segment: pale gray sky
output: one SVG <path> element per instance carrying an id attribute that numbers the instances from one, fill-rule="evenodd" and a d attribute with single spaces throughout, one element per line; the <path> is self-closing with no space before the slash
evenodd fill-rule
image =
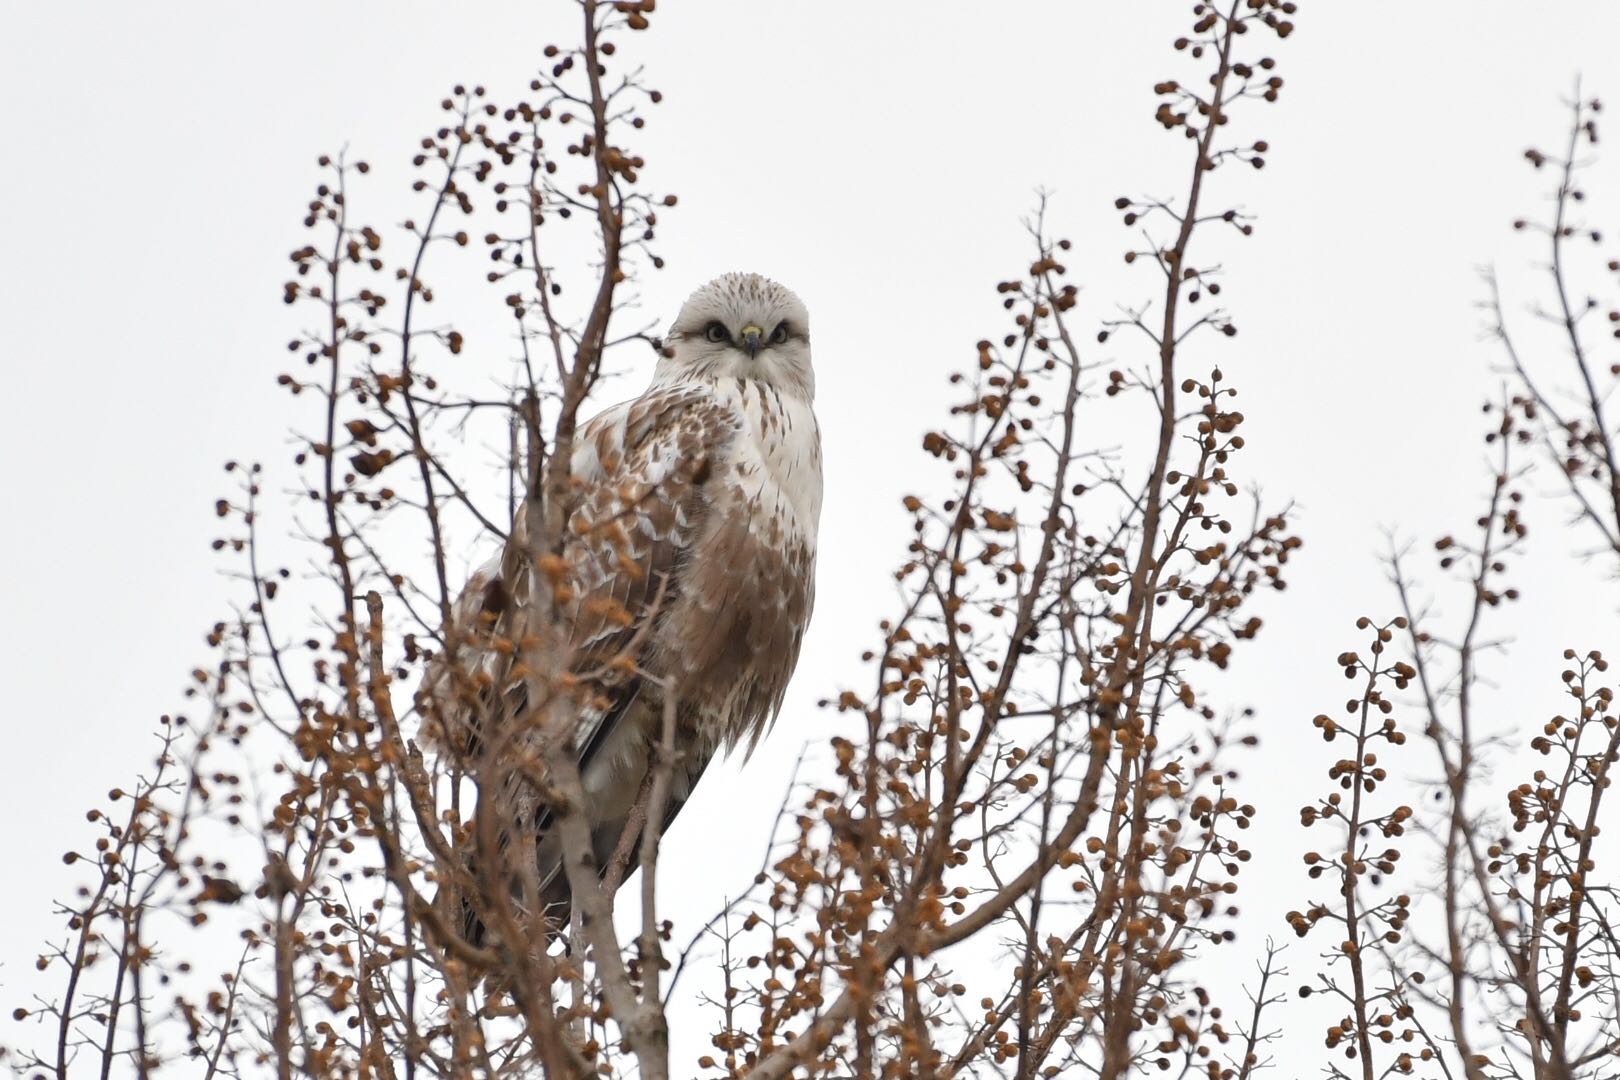
<path id="1" fill-rule="evenodd" d="M 290 404 L 273 386 L 292 325 L 279 297 L 318 154 L 344 147 L 371 162 L 378 220 L 404 217 L 408 158 L 452 82 L 521 86 L 545 41 L 573 32 L 563 3 L 294 2 L 228 5 L 8 4 L 0 15 L 0 86 L 9 152 L 0 210 L 0 449 L 11 491 L 0 542 L 1 679 L 14 688 L 1 720 L 0 993 L 6 1013 L 27 994 L 38 941 L 59 928 L 48 901 L 75 880 L 57 855 L 84 836 L 83 808 L 150 758 L 153 718 L 172 709 L 225 593 L 208 546 L 226 456 L 284 463 Z M 1167 43 L 1183 30 L 1188 4 L 701 1 L 663 4 L 644 48 L 651 83 L 666 92 L 643 143 L 652 184 L 682 197 L 661 228 L 668 269 L 645 283 L 646 310 L 662 324 L 691 287 L 725 269 L 758 269 L 792 286 L 812 308 L 828 477 L 817 614 L 783 720 L 747 770 L 712 772 L 671 835 L 665 865 L 705 867 L 664 887 L 675 918 L 695 918 L 747 881 L 797 749 L 826 730 L 813 701 L 853 677 L 905 542 L 895 502 L 924 475 L 916 437 L 937 419 L 945 375 L 1003 325 L 994 284 L 1029 262 L 1021 220 L 1044 187 L 1054 230 L 1075 240 L 1071 276 L 1084 287 L 1086 325 L 1152 295 L 1148 278 L 1124 273 L 1115 195 L 1178 192 L 1185 149 L 1152 122 L 1154 81 L 1182 71 Z M 1519 154 L 1562 138 L 1572 83 L 1619 98 L 1620 7 L 1613 3 L 1315 0 L 1277 55 L 1284 99 L 1240 121 L 1273 147 L 1264 172 L 1222 180 L 1260 220 L 1250 241 L 1223 247 L 1227 300 L 1242 333 L 1212 353 L 1241 390 L 1251 451 L 1244 471 L 1275 499 L 1296 498 L 1305 542 L 1287 593 L 1264 602 L 1268 631 L 1236 656 L 1224 700 L 1257 708 L 1264 746 L 1240 767 L 1261 814 L 1241 896 L 1247 917 L 1226 965 L 1244 965 L 1310 894 L 1298 861 L 1297 810 L 1333 756 L 1308 721 L 1344 696 L 1331 657 L 1361 643 L 1352 619 L 1393 609 L 1378 560 L 1385 526 L 1422 540 L 1472 522 L 1483 486 L 1479 404 L 1501 381 L 1481 331 L 1479 266 L 1498 263 L 1511 294 L 1529 297 L 1532 250 L 1507 223 L 1540 207 L 1546 181 Z M 1560 510 L 1535 502 L 1518 651 L 1494 673 L 1505 684 L 1495 722 L 1537 721 L 1557 708 L 1558 649 L 1613 646 L 1620 627 L 1601 572 L 1567 559 L 1587 539 L 1564 529 Z M 492 314 L 467 337 L 505 364 L 505 326 Z M 1292 1076 L 1312 1073 L 1315 1036 L 1297 1042 Z M 1140 357 L 1112 344 L 1091 355 L 1102 366 Z M 1599 196 L 1617 190 L 1611 160 Z"/>

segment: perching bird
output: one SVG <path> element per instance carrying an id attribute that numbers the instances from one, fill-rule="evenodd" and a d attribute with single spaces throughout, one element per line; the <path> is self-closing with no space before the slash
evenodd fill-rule
<path id="1" fill-rule="evenodd" d="M 580 497 L 569 523 L 559 622 L 570 643 L 569 669 L 592 684 L 574 737 L 597 865 L 602 868 L 619 843 L 648 773 L 651 748 L 662 735 L 666 686 L 677 696 L 676 754 L 665 820 L 673 818 L 718 750 L 755 746 L 778 712 L 811 614 L 822 475 L 807 309 L 792 291 L 759 275 L 734 273 L 709 282 L 690 295 L 670 328 L 650 386 L 640 397 L 611 407 L 580 427 L 570 461 Z M 548 809 L 531 798 L 508 798 L 502 812 L 534 814 L 539 895 L 549 920 L 566 920 L 570 892 Z M 462 598 L 461 621 L 483 611 L 486 628 L 507 604 L 522 604 L 540 585 L 537 577 L 513 589 L 497 560 L 475 574 Z M 442 667 L 429 675 L 430 721 L 467 753 L 476 743 L 471 702 L 453 700 Z M 458 653 L 464 671 L 486 669 L 496 656 L 476 640 Z M 467 909 L 467 929 L 476 941 L 484 933 Z M 503 707 L 512 714 L 528 707 L 521 697 Z"/>

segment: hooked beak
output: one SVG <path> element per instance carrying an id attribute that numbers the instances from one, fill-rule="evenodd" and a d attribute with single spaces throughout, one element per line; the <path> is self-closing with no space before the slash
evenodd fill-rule
<path id="1" fill-rule="evenodd" d="M 759 348 L 763 333 L 762 329 L 755 325 L 749 325 L 742 328 L 739 337 L 740 344 L 747 352 L 751 360 L 754 358 Z"/>

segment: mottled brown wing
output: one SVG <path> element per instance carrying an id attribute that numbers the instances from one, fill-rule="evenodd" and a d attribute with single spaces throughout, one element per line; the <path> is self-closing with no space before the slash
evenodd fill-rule
<path id="1" fill-rule="evenodd" d="M 654 623 L 665 617 L 680 592 L 693 542 L 706 525 L 712 503 L 706 488 L 741 428 L 741 418 L 705 387 L 687 385 L 658 390 L 599 417 L 583 428 L 572 464 L 583 486 L 580 502 L 570 520 L 569 565 L 575 595 L 564 610 L 574 651 L 572 669 L 601 688 L 600 709 L 587 711 L 577 738 L 584 758 L 636 692 L 636 673 Z"/>
<path id="2" fill-rule="evenodd" d="M 575 740 L 584 758 L 636 694 L 639 645 L 646 643 L 649 620 L 661 617 L 663 602 L 673 595 L 691 543 L 707 518 L 710 503 L 705 490 L 716 460 L 725 456 L 743 421 L 704 386 L 682 385 L 653 391 L 604 411 L 581 427 L 571 461 L 580 501 L 570 520 L 566 554 L 572 598 L 561 608 L 573 654 L 570 669 L 587 678 L 598 691 L 595 707 L 585 711 Z M 530 587 L 509 588 L 497 557 L 473 573 L 455 606 L 455 623 L 473 635 L 460 649 L 460 669 L 472 678 L 472 685 L 456 693 L 443 655 L 430 667 L 423 685 L 424 736 L 430 742 L 470 757 L 477 752 L 479 702 L 469 697 L 496 668 L 501 656 L 483 640 L 507 605 L 526 603 Z M 498 711 L 511 716 L 523 709 L 522 701 L 509 701 Z"/>
<path id="3" fill-rule="evenodd" d="M 682 387 L 654 393 L 632 402 L 624 412 L 598 418 L 583 429 L 574 469 L 586 484 L 570 523 L 569 564 L 576 597 L 568 609 L 578 671 L 620 656 L 662 592 L 669 594 L 679 565 L 707 515 L 708 503 L 703 492 L 716 456 L 725 453 L 739 420 L 701 388 Z"/>

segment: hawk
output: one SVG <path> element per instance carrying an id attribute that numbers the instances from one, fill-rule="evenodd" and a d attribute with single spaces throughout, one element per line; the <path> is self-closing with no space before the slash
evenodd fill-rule
<path id="1" fill-rule="evenodd" d="M 606 409 L 579 428 L 570 461 L 577 499 L 569 519 L 560 581 L 505 582 L 498 558 L 475 573 L 460 601 L 457 624 L 476 628 L 453 655 L 465 672 L 490 671 L 498 661 L 489 630 L 509 604 L 521 604 L 541 586 L 554 591 L 559 634 L 568 640 L 567 671 L 587 685 L 571 745 L 577 755 L 597 865 L 603 868 L 624 835 L 651 769 L 652 749 L 662 736 L 667 695 L 675 695 L 676 751 L 665 821 L 672 820 L 717 752 L 756 746 L 782 705 L 811 613 L 822 474 L 807 308 L 792 291 L 757 274 L 732 273 L 707 283 L 690 295 L 668 331 L 651 383 L 641 396 Z M 559 839 L 545 828 L 551 814 L 544 801 L 510 790 L 495 803 L 503 815 L 533 814 L 540 899 L 548 919 L 565 922 L 570 898 Z M 476 761 L 479 733 L 473 716 L 493 711 L 452 693 L 442 660 L 427 679 L 428 730 Z M 520 691 L 492 712 L 518 721 L 527 705 Z M 478 941 L 484 932 L 464 904 L 467 933 Z M 503 844 L 517 822 L 503 822 Z M 538 574 L 526 558 L 522 574 Z"/>

